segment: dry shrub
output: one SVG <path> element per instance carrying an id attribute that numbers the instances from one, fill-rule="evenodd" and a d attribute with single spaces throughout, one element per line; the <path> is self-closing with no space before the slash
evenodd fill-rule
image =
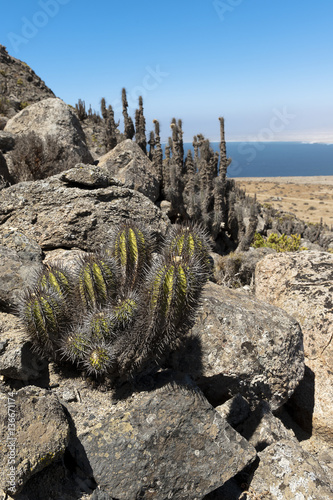
<path id="1" fill-rule="evenodd" d="M 23 181 L 28 181 L 42 179 L 58 173 L 69 168 L 66 160 L 64 160 L 63 147 L 51 136 L 47 136 L 46 138 L 42 138 L 33 131 L 18 137 L 15 147 L 10 156 L 11 163 L 11 174 L 15 183 Z"/>

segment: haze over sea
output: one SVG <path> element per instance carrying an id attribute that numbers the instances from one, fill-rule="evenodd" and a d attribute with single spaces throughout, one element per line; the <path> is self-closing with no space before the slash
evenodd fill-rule
<path id="1" fill-rule="evenodd" d="M 310 176 L 333 175 L 333 144 L 289 142 L 227 142 L 227 155 L 232 158 L 232 162 L 228 169 L 227 177 L 262 177 L 295 176 Z M 219 151 L 219 142 L 212 142 L 211 145 L 214 151 Z M 190 147 L 193 151 L 192 143 L 184 143 L 185 155 Z"/>

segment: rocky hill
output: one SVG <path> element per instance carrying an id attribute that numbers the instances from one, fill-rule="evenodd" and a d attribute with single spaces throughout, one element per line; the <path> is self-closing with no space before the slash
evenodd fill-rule
<path id="1" fill-rule="evenodd" d="M 11 117 L 30 104 L 37 102 L 48 97 L 55 97 L 54 93 L 45 84 L 27 64 L 9 55 L 5 47 L 0 44 L 0 115 Z"/>

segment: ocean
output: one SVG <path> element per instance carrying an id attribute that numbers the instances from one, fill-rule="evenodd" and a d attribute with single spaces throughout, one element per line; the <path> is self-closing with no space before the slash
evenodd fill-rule
<path id="1" fill-rule="evenodd" d="M 264 142 L 260 143 L 248 142 L 230 142 L 226 144 L 227 148 L 227 156 L 232 158 L 232 163 L 228 168 L 227 177 L 266 177 L 289 176 L 304 176 L 333 175 L 333 144 L 329 144 L 290 142 Z M 219 151 L 219 143 L 214 142 L 210 144 L 215 151 Z M 185 154 L 190 147 L 193 151 L 192 143 L 184 143 Z"/>

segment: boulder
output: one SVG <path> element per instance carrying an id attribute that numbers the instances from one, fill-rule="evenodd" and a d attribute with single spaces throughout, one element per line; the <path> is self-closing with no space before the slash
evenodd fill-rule
<path id="1" fill-rule="evenodd" d="M 42 260 L 42 253 L 41 249 L 37 243 L 18 231 L 9 229 L 4 233 L 0 233 L 0 309 L 7 311 L 13 311 L 17 303 L 16 300 L 18 291 L 25 287 L 31 276 L 40 268 Z"/>
<path id="2" fill-rule="evenodd" d="M 0 374 L 7 378 L 24 381 L 25 383 L 40 378 L 47 369 L 47 362 L 37 354 L 23 329 L 19 319 L 11 314 L 4 313 L 0 313 Z"/>
<path id="3" fill-rule="evenodd" d="M 97 250 L 108 243 L 112 228 L 129 219 L 146 224 L 158 238 L 165 233 L 170 222 L 152 202 L 140 193 L 117 185 L 112 185 L 103 188 L 78 182 L 68 182 L 65 173 L 55 176 L 42 180 L 31 182 L 22 182 L 3 190 L 0 202 L 0 237 L 9 232 L 10 228 L 16 227 L 30 238 L 36 240 L 43 250 L 49 250 L 57 248 L 65 248 L 69 249 L 75 247 L 90 251 Z M 88 173 L 95 167 L 85 166 L 77 169 L 82 176 L 84 168 Z"/>
<path id="4" fill-rule="evenodd" d="M 189 500 L 201 498 L 223 484 L 255 459 L 256 455 L 255 451 L 209 404 L 188 377 L 184 377 L 163 371 L 156 376 L 156 384 L 151 390 L 134 392 L 131 397 L 112 403 L 107 393 L 101 394 L 90 391 L 86 396 L 81 392 L 82 404 L 69 402 L 67 406 L 71 414 L 82 449 L 76 448 L 75 458 L 78 464 L 84 458 L 88 460 L 95 480 L 110 497 L 125 500 L 159 498 L 169 498 Z M 70 447 L 69 452 L 74 456 L 75 452 Z"/>
<path id="5" fill-rule="evenodd" d="M 191 374 L 210 402 L 215 406 L 223 403 L 234 394 L 240 393 L 251 402 L 261 398 L 270 402 L 272 409 L 277 409 L 287 401 L 293 393 L 304 373 L 304 359 L 301 329 L 297 321 L 278 308 L 261 302 L 246 292 L 229 289 L 209 282 L 204 289 L 202 304 L 195 324 L 191 330 L 183 348 L 173 353 L 170 363 L 174 369 Z"/>
<path id="6" fill-rule="evenodd" d="M 131 140 L 128 139 L 118 144 L 116 147 L 101 157 L 99 159 L 98 165 L 107 170 L 110 174 L 124 183 L 129 188 L 139 191 L 154 202 L 156 201 L 159 195 L 160 185 L 157 175 L 152 163 L 137 144 Z"/>
<path id="7" fill-rule="evenodd" d="M 5 132 L 9 132 L 13 134 L 26 135 L 33 132 L 45 141 L 47 138 L 53 140 L 52 144 L 57 146 L 56 158 L 55 163 L 69 167 L 74 166 L 80 162 L 87 163 L 93 163 L 93 159 L 89 151 L 85 142 L 85 137 L 79 121 L 72 109 L 60 99 L 56 98 L 48 98 L 25 108 L 8 121 L 5 127 Z M 48 154 L 52 157 L 55 153 L 50 150 Z M 55 169 L 59 167 L 59 165 L 55 165 Z"/>
<path id="8" fill-rule="evenodd" d="M 281 500 L 309 499 L 318 500 L 331 500 L 333 495 L 332 480 L 319 463 L 294 440 L 285 439 L 277 443 L 272 444 L 259 454 L 260 462 L 258 467 L 254 473 L 249 490 L 258 497 Z"/>
<path id="9" fill-rule="evenodd" d="M 333 304 L 332 300 L 333 284 L 333 255 L 325 252 L 309 251 L 305 251 L 298 253 L 284 253 L 268 256 L 258 263 L 256 270 L 256 297 L 282 308 L 296 319 L 301 325 L 304 338 L 304 347 L 306 368 L 305 376 L 290 402 L 290 406 L 293 418 L 306 430 L 321 436 L 323 440 L 333 443 L 333 380 L 332 371 L 333 349 Z"/>
<path id="10" fill-rule="evenodd" d="M 69 441 L 69 425 L 63 409 L 56 396 L 45 389 L 29 386 L 16 392 L 0 393 L 1 404 L 0 409 L 0 433 L 1 441 L 4 445 L 3 453 L 0 454 L 1 469 L 5 472 L 0 479 L 0 487 L 12 496 L 20 491 L 29 478 L 62 456 Z"/>

